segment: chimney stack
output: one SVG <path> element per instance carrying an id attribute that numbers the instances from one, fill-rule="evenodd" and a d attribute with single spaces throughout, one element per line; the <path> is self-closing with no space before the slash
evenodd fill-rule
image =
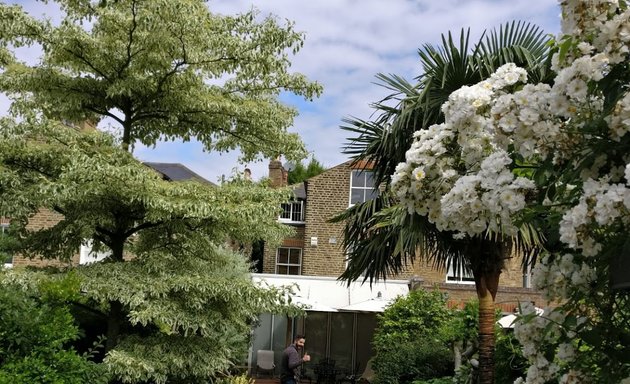
<path id="1" fill-rule="evenodd" d="M 280 160 L 280 157 L 277 158 L 270 161 L 269 166 L 269 175 L 271 186 L 275 188 L 287 186 L 288 182 L 287 183 L 288 174 L 287 170 L 285 170 Z"/>

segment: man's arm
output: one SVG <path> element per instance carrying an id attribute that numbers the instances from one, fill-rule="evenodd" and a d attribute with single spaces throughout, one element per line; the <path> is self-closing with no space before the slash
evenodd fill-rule
<path id="1" fill-rule="evenodd" d="M 301 356 L 299 354 L 296 349 L 292 348 L 290 348 L 288 352 L 288 365 L 289 369 L 293 369 L 297 367 L 302 364 L 303 360 Z"/>

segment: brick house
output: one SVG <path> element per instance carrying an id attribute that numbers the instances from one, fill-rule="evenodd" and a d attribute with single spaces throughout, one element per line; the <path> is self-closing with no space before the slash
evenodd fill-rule
<path id="1" fill-rule="evenodd" d="M 265 247 L 263 257 L 263 274 L 269 274 L 339 277 L 346 267 L 345 255 L 341 246 L 343 223 L 329 223 L 328 220 L 353 204 L 373 197 L 373 185 L 371 173 L 354 166 L 349 161 L 333 167 L 320 174 L 292 187 L 296 199 L 283 205 L 284 210 L 279 220 L 295 228 L 295 235 L 284 240 L 280 247 L 272 249 Z M 392 279 L 413 280 L 414 287 L 437 288 L 448 292 L 451 306 L 459 306 L 476 295 L 472 278 L 464 275 L 458 278 L 452 270 L 436 270 L 425 262 L 417 261 L 415 265 L 409 267 L 401 274 Z M 505 312 L 512 312 L 520 299 L 542 303 L 540 295 L 530 288 L 530 275 L 524 272 L 519 258 L 515 257 L 509 260 L 507 268 L 501 275 L 501 284 L 497 298 L 497 302 Z M 286 172 L 279 160 L 272 160 L 269 166 L 269 175 L 272 185 L 281 186 L 286 185 Z"/>
<path id="2" fill-rule="evenodd" d="M 343 223 L 331 223 L 327 221 L 354 204 L 374 197 L 373 179 L 370 171 L 364 170 L 348 161 L 328 169 L 322 173 L 292 187 L 295 199 L 284 204 L 279 221 L 295 228 L 294 236 L 285 239 L 279 247 L 272 248 L 265 245 L 263 252 L 262 273 L 254 276 L 262 280 L 292 282 L 300 288 L 299 295 L 338 309 L 330 311 L 320 310 L 307 311 L 306 318 L 290 319 L 275 315 L 265 315 L 261 317 L 261 324 L 254 332 L 253 350 L 262 349 L 282 350 L 290 340 L 292 334 L 305 332 L 307 336 L 307 349 L 315 361 L 324 357 L 335 359 L 338 365 L 349 371 L 364 368 L 373 353 L 371 339 L 376 323 L 375 312 L 346 309 L 361 303 L 367 297 L 358 298 L 354 296 L 358 290 L 371 290 L 371 300 L 382 298 L 387 302 L 400 294 L 405 294 L 410 289 L 438 289 L 448 293 L 450 307 L 462 307 L 464 303 L 476 297 L 474 283 L 469 276 L 457 277 L 453 271 L 435 270 L 425 262 L 417 261 L 415 265 L 409 266 L 399 275 L 372 285 L 355 282 L 349 285 L 336 280 L 346 268 L 345 254 L 341 246 L 343 229 Z M 520 260 L 515 257 L 509 261 L 507 268 L 501 275 L 501 285 L 496 299 L 497 305 L 504 313 L 513 312 L 521 300 L 543 304 L 540 294 L 529 288 L 529 275 L 523 273 Z M 278 159 L 269 163 L 269 178 L 272 186 L 287 186 L 287 172 Z M 256 357 L 253 353 L 249 360 L 250 367 L 255 366 Z M 279 362 L 280 354 L 276 352 L 276 366 Z M 344 285 L 346 290 L 341 289 L 340 285 Z"/>

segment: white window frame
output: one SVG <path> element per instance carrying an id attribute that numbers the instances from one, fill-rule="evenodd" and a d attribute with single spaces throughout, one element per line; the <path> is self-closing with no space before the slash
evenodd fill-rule
<path id="1" fill-rule="evenodd" d="M 79 264 L 81 265 L 94 263 L 99 262 L 103 260 L 112 254 L 110 250 L 98 252 L 93 252 L 93 243 L 91 239 L 84 241 L 80 248 L 80 257 Z"/>
<path id="2" fill-rule="evenodd" d="M 293 200 L 282 204 L 283 211 L 280 215 L 278 221 L 286 223 L 304 223 L 304 200 Z M 294 220 L 294 216 L 296 212 L 295 208 L 299 206 L 299 220 Z M 289 206 L 289 217 L 283 217 L 287 211 L 283 209 L 285 204 Z"/>
<path id="3" fill-rule="evenodd" d="M 473 285 L 475 284 L 474 279 L 472 272 L 468 272 L 463 269 L 458 277 L 456 274 L 452 264 L 450 264 L 446 273 L 445 282 L 449 284 L 468 284 Z M 464 267 L 460 265 L 459 268 L 461 269 Z"/>
<path id="4" fill-rule="evenodd" d="M 359 190 L 363 191 L 363 199 L 359 202 L 365 202 L 365 201 L 373 199 L 374 197 L 367 199 L 365 195 L 370 194 L 375 190 L 375 185 L 369 186 L 367 184 L 367 179 L 365 175 L 369 173 L 373 175 L 373 171 L 369 170 L 354 169 L 351 171 L 350 178 L 349 203 L 349 207 L 354 206 L 357 202 L 352 203 L 353 190 Z M 360 180 L 355 180 L 355 174 L 360 174 L 363 176 L 360 184 L 354 185 Z M 374 179 L 372 175 L 372 182 L 374 182 Z"/>
<path id="5" fill-rule="evenodd" d="M 0 234 L 4 234 L 7 231 L 9 227 L 9 223 L 0 223 Z M 13 255 L 10 263 L 3 263 L 3 266 L 6 268 L 12 268 L 13 266 Z"/>
<path id="6" fill-rule="evenodd" d="M 522 277 L 523 275 L 523 288 L 532 288 L 532 266 L 533 265 L 529 264 L 525 266 L 524 265 L 522 272 L 523 272 Z"/>
<path id="7" fill-rule="evenodd" d="M 298 247 L 278 247 L 276 251 L 275 270 L 275 274 L 280 274 L 278 270 L 281 266 L 287 267 L 287 270 L 289 270 L 293 267 L 298 267 L 298 275 L 302 275 L 302 263 L 303 249 Z M 284 249 L 289 252 L 287 260 L 289 260 L 285 263 L 279 263 L 279 257 L 280 251 Z M 299 261 L 297 264 L 293 263 L 290 263 L 291 250 L 295 250 L 299 251 Z M 293 274 L 286 273 L 282 275 L 292 276 Z"/>

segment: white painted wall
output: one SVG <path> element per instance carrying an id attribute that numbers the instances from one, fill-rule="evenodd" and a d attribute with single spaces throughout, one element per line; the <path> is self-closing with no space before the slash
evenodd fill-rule
<path id="1" fill-rule="evenodd" d="M 252 279 L 263 284 L 268 284 L 272 286 L 289 286 L 294 284 L 297 286 L 296 295 L 300 296 L 306 299 L 314 301 L 320 304 L 334 308 L 339 308 L 377 298 L 380 292 L 381 299 L 388 302 L 399 296 L 404 296 L 409 292 L 407 280 L 389 280 L 386 282 L 379 282 L 375 283 L 370 287 L 369 283 L 362 284 L 359 282 L 354 282 L 349 285 L 347 283 L 338 281 L 332 277 L 301 276 L 291 275 L 259 274 L 252 274 Z"/>

